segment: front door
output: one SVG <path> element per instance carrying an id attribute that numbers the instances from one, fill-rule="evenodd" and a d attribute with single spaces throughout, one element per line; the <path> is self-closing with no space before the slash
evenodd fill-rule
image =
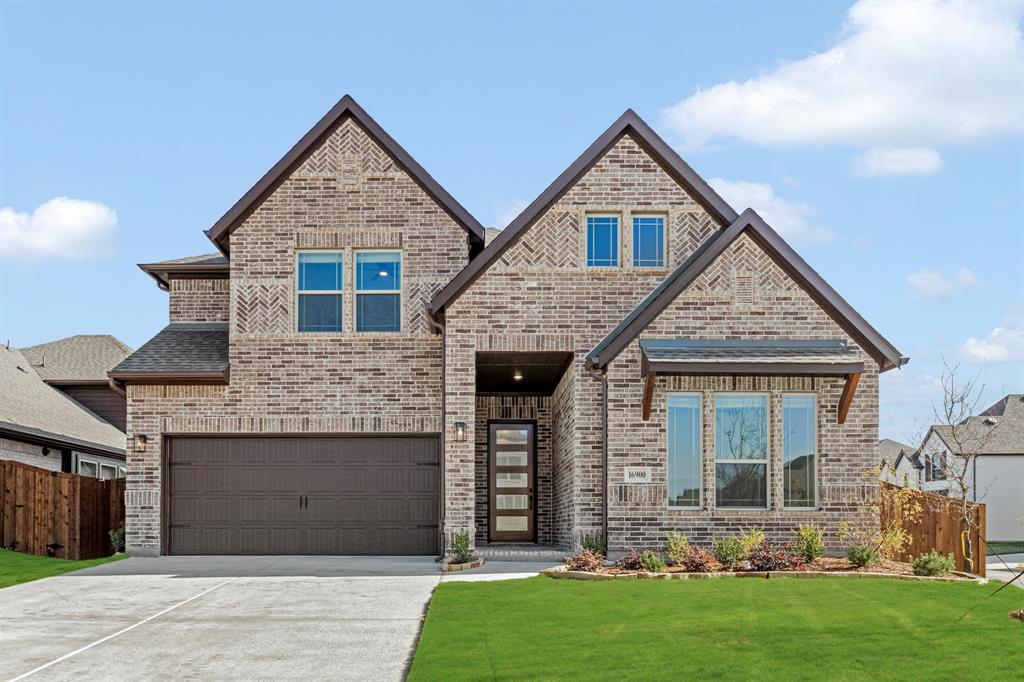
<path id="1" fill-rule="evenodd" d="M 534 542 L 536 538 L 534 502 L 535 458 L 535 426 L 529 423 L 490 423 L 489 429 L 489 539 L 494 542 Z"/>

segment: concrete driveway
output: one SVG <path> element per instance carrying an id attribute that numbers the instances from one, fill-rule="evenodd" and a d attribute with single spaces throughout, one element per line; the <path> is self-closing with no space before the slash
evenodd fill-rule
<path id="1" fill-rule="evenodd" d="M 997 580 L 1005 582 L 1013 581 L 1013 585 L 1017 587 L 1024 588 L 1024 576 L 1015 580 L 1014 579 L 1024 568 L 1024 554 L 1005 554 L 1003 555 L 992 555 L 987 557 L 986 562 L 986 576 L 991 580 Z"/>
<path id="2" fill-rule="evenodd" d="M 188 557 L 134 558 L 62 576 L 14 586 L 0 591 L 0 679 L 81 680 L 180 678 L 223 679 L 401 679 L 414 648 L 428 600 L 440 577 L 439 565 L 429 557 Z"/>

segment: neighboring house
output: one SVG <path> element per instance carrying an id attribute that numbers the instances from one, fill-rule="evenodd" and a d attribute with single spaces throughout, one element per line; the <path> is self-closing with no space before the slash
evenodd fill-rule
<path id="1" fill-rule="evenodd" d="M 883 439 L 879 441 L 880 463 L 880 476 L 881 480 L 904 487 L 921 489 L 924 466 L 920 458 L 919 453 L 909 446 L 891 439 Z"/>
<path id="2" fill-rule="evenodd" d="M 125 433 L 72 396 L 77 388 L 93 387 L 87 382 L 108 370 L 94 366 L 97 354 L 108 358 L 107 368 L 130 353 L 130 349 L 115 341 L 122 348 L 119 353 L 107 355 L 107 341 L 85 341 L 79 348 L 87 357 L 77 357 L 72 348 L 81 339 L 112 339 L 112 337 L 72 337 L 55 343 L 60 350 L 42 362 L 41 346 L 22 350 L 0 347 L 0 459 L 18 461 L 42 468 L 102 478 L 116 478 L 125 476 Z M 97 407 L 115 412 L 112 406 L 116 401 L 96 400 Z M 85 399 L 97 397 L 90 393 Z M 124 419 L 123 408 L 118 415 Z"/>
<path id="3" fill-rule="evenodd" d="M 803 522 L 832 526 L 865 512 L 852 500 L 873 490 L 863 473 L 878 464 L 878 374 L 907 362 L 752 210 L 738 214 L 632 111 L 627 111 L 506 228 L 485 241 L 485 229 L 347 95 L 206 233 L 221 254 L 141 265 L 170 294 L 170 324 L 109 374 L 127 393 L 129 406 L 128 547 L 134 554 L 438 554 L 452 534 L 467 530 L 475 544 L 506 542 L 575 546 L 582 533 L 606 533 L 611 551 L 663 544 L 666 531 L 683 531 L 695 542 L 761 525 L 773 540 L 789 539 Z"/>
<path id="4" fill-rule="evenodd" d="M 924 467 L 923 490 L 960 498 L 960 490 L 955 481 L 964 472 L 968 499 L 986 504 L 986 539 L 993 541 L 1024 541 L 1024 395 L 1010 394 L 976 416 L 959 425 L 956 436 L 949 425 L 934 425 L 927 431 L 921 451 Z M 969 464 L 963 454 L 976 455 Z"/>

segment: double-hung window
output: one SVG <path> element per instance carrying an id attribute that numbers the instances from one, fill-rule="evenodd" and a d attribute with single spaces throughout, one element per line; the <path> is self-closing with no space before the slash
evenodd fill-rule
<path id="1" fill-rule="evenodd" d="M 716 508 L 767 508 L 768 475 L 768 396 L 761 394 L 728 393 L 715 395 L 715 452 Z"/>
<path id="2" fill-rule="evenodd" d="M 670 394 L 668 398 L 667 448 L 668 454 L 668 506 L 673 507 L 683 507 L 692 508 L 699 507 L 701 503 L 701 396 L 697 394 Z"/>
<path id="3" fill-rule="evenodd" d="M 343 321 L 343 254 L 339 252 L 303 252 L 298 254 L 298 332 L 341 332 Z"/>
<path id="4" fill-rule="evenodd" d="M 618 234 L 619 220 L 618 216 L 592 215 L 586 217 L 587 261 L 587 267 L 617 267 L 619 260 L 619 239 Z"/>
<path id="5" fill-rule="evenodd" d="M 401 330 L 401 253 L 392 251 L 363 251 L 355 253 L 356 273 L 356 332 L 397 332 Z"/>
<path id="6" fill-rule="evenodd" d="M 664 216 L 633 216 L 633 267 L 664 267 L 665 263 Z"/>
<path id="7" fill-rule="evenodd" d="M 783 423 L 783 505 L 787 508 L 813 508 L 816 503 L 816 400 L 814 395 L 782 395 Z"/>

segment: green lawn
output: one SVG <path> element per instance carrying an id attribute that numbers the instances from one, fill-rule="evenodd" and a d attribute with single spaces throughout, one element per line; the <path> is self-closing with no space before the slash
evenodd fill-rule
<path id="1" fill-rule="evenodd" d="M 988 542 L 986 545 L 986 554 L 989 556 L 1001 554 L 1011 554 L 1024 553 L 1024 542 Z"/>
<path id="2" fill-rule="evenodd" d="M 79 561 L 31 555 L 4 549 L 0 549 L 0 588 L 34 580 L 49 577 L 122 559 L 126 555 L 118 554 L 104 558 Z"/>
<path id="3" fill-rule="evenodd" d="M 873 579 L 746 579 L 584 582 L 537 577 L 532 579 L 471 583 L 442 583 L 434 594 L 410 673 L 409 680 L 552 679 L 804 680 L 808 679 L 999 680 L 1018 679 L 1024 664 L 1024 623 L 1007 617 L 1011 610 L 1024 608 L 1024 590 L 1008 589 L 982 602 L 998 585 L 934 583 Z M 976 604 L 978 608 L 961 620 L 961 615 Z"/>

